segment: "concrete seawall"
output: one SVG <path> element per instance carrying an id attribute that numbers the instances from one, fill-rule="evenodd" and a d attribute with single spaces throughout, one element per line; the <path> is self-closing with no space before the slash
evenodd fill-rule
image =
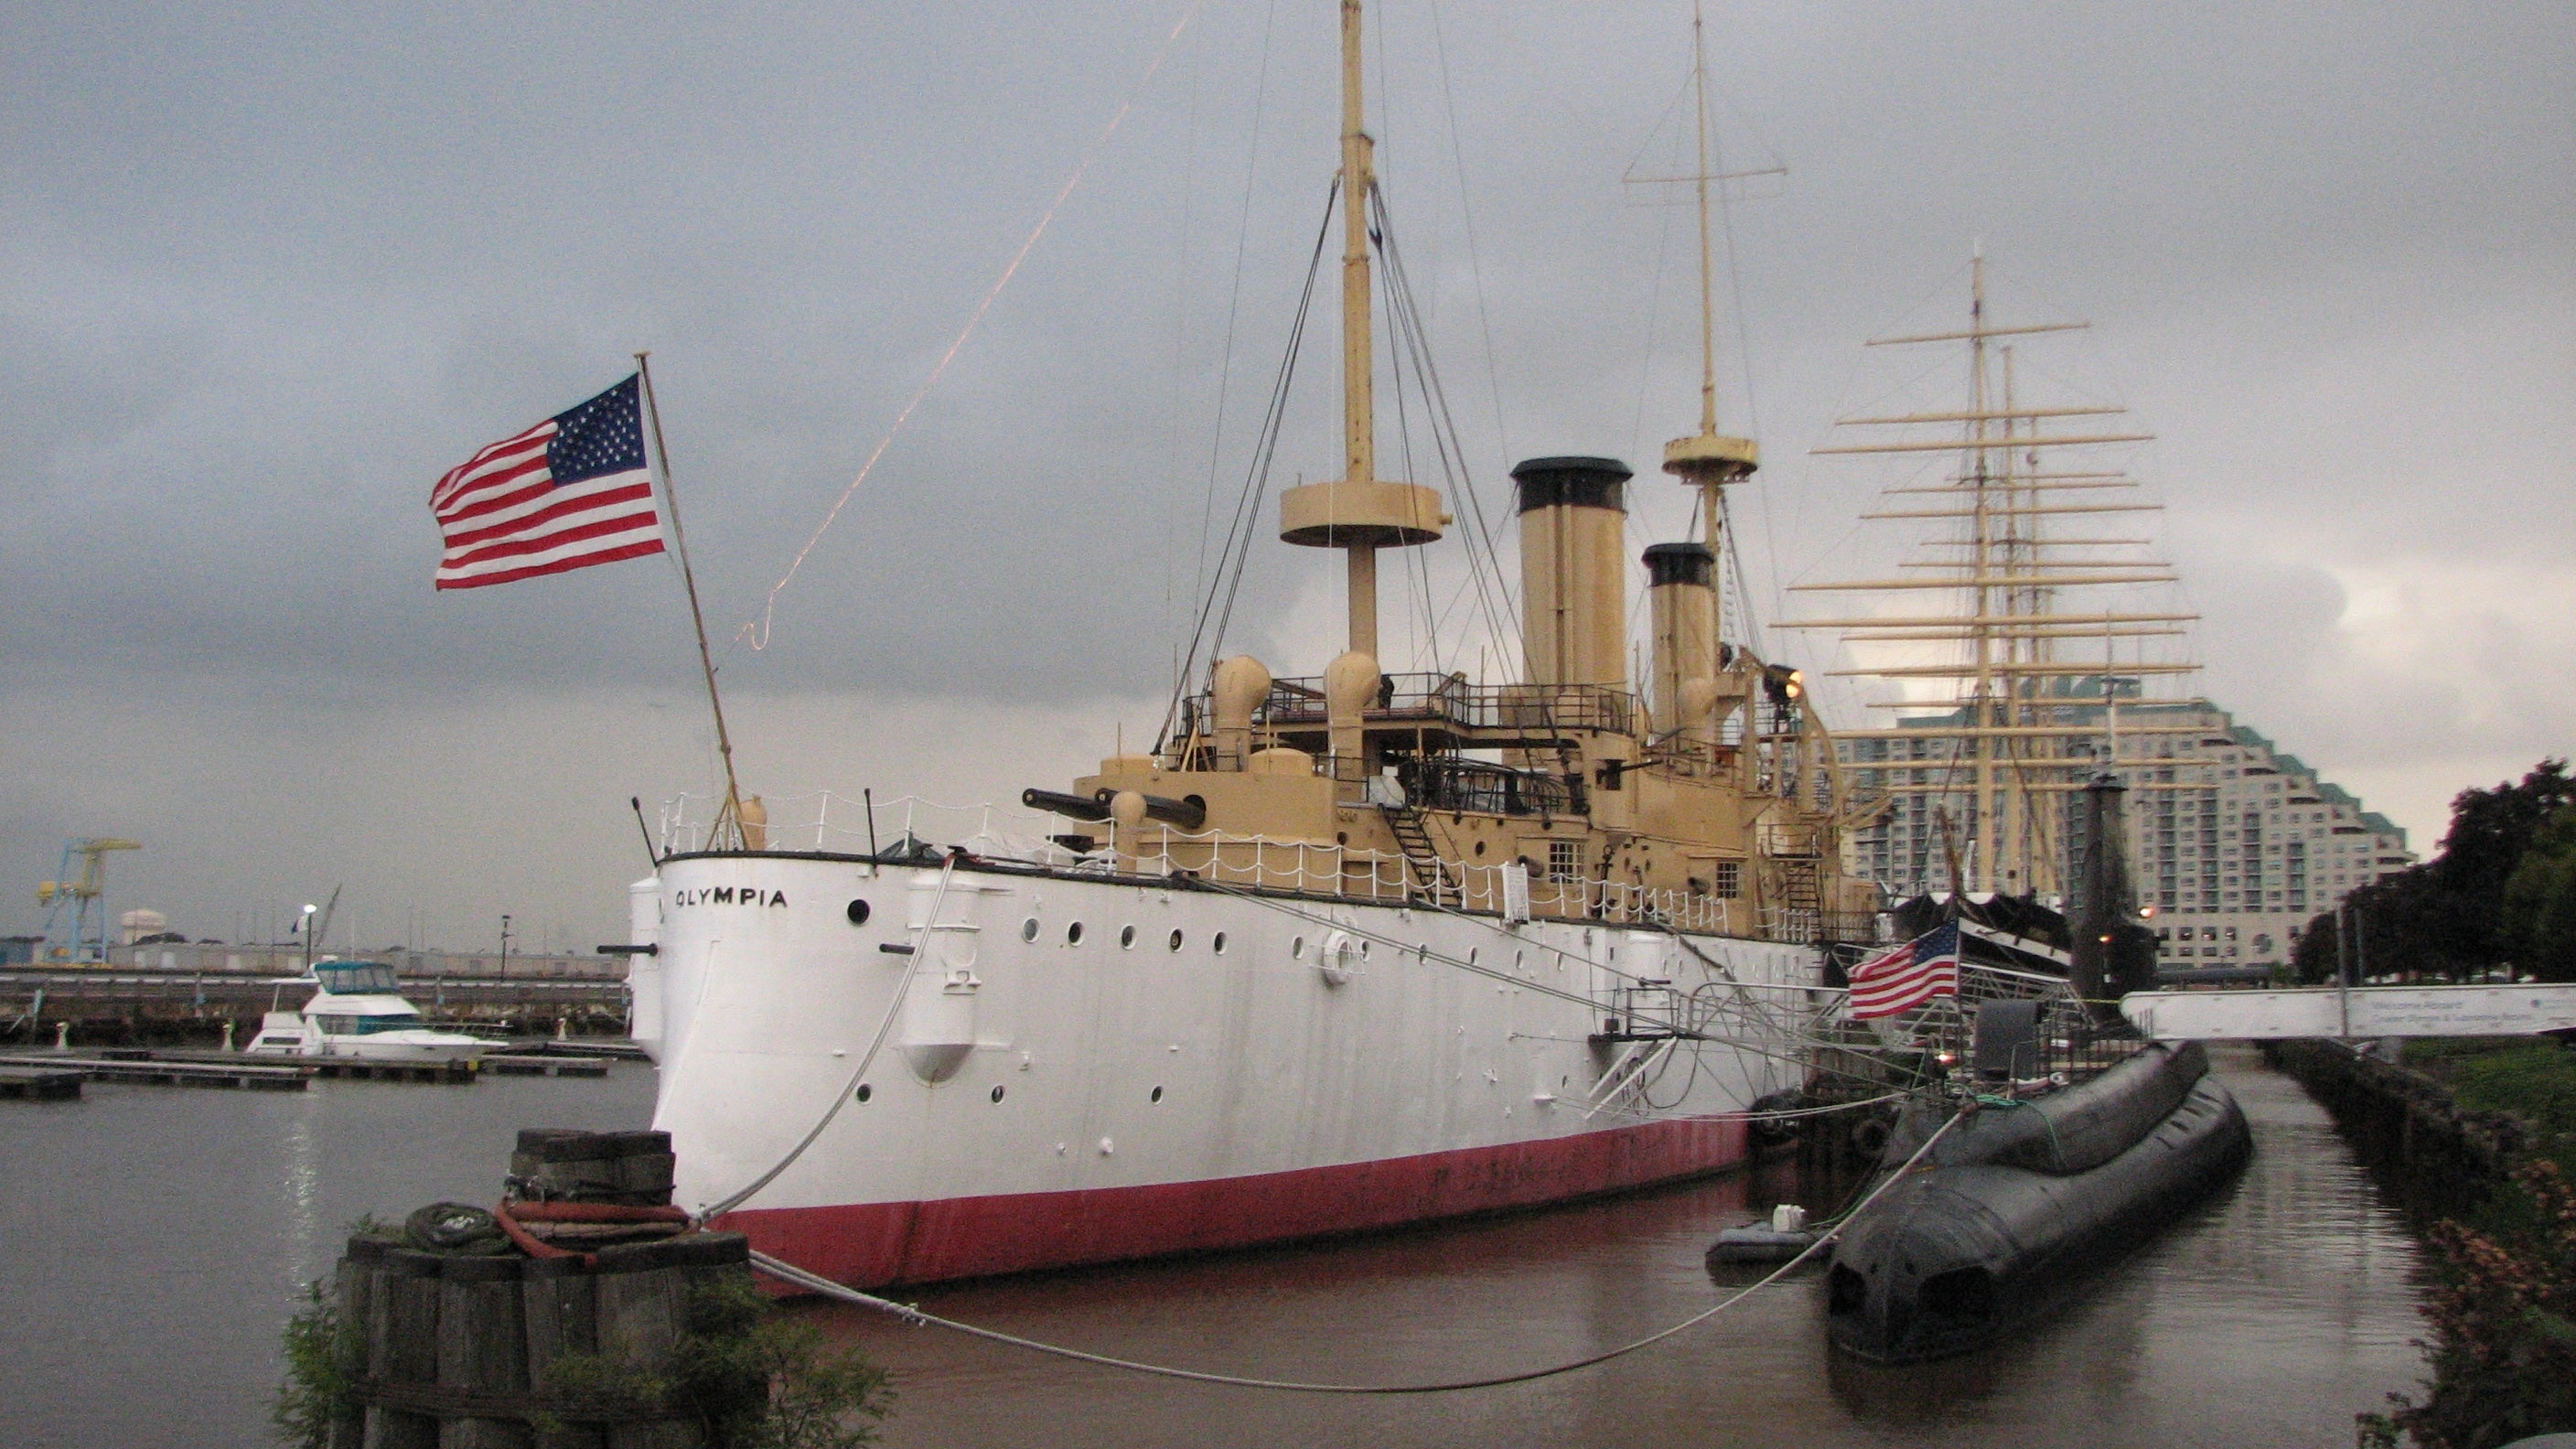
<path id="1" fill-rule="evenodd" d="M 2333 1041 L 2293 1040 L 2262 1044 L 2262 1053 L 2273 1066 L 2300 1083 L 2329 1110 L 2372 1172 L 2415 1211 L 2448 1217 L 2468 1212 L 2506 1179 L 2513 1166 L 2532 1145 L 2530 1130 L 2511 1114 L 2462 1108 L 2447 1088 L 2422 1073 L 2361 1054 Z"/>

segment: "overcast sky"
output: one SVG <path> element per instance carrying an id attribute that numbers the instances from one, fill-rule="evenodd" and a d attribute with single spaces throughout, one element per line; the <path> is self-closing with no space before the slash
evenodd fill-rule
<path id="1" fill-rule="evenodd" d="M 529 944 L 613 940 L 644 853 L 625 803 L 709 788 L 711 743 L 676 571 L 656 559 L 437 597 L 430 483 L 476 448 L 601 390 L 649 347 L 749 789 L 1004 798 L 1150 737 L 1202 576 L 1202 514 L 1230 508 L 1289 328 L 1335 158 L 1334 7 L 1326 0 L 910 6 L 73 6 L 26 0 L 0 17 L 0 569 L 0 926 L 37 929 L 33 892 L 69 836 L 126 835 L 111 904 L 162 908 L 185 934 L 239 938 L 343 881 L 360 941 L 488 945 L 505 910 Z M 1756 614 L 1821 611 L 1781 586 L 1885 570 L 1916 538 L 1857 527 L 1889 472 L 1806 455 L 1839 415 L 1957 389 L 1957 359 L 1863 348 L 1865 338 L 1962 320 L 1968 256 L 1983 242 L 1999 321 L 2089 319 L 2091 330 L 2024 349 L 2033 392 L 2123 404 L 2156 441 L 2119 458 L 2149 486 L 2209 695 L 2435 845 L 2452 792 L 2519 773 L 2576 733 L 2576 13 L 2563 4 L 2463 5 L 1715 5 L 1709 35 L 1729 167 L 1787 166 L 1729 208 L 1724 422 L 1763 439 L 1767 467 L 1734 501 Z M 1390 204 L 1473 480 L 1499 523 L 1516 457 L 1608 452 L 1640 467 L 1632 542 L 1682 535 L 1688 499 L 1650 466 L 1697 418 L 1691 216 L 1621 178 L 1687 168 L 1688 5 L 1548 6 L 1389 0 L 1371 15 L 1372 109 Z M 1317 672 L 1341 634 L 1335 560 L 1277 544 L 1271 503 L 1229 639 L 1284 674 Z M 765 651 L 738 636 L 1118 110 L 1134 105 L 964 348 L 785 589 Z M 1338 472 L 1330 317 L 1308 341 L 1274 480 Z M 1383 426 L 1381 453 L 1437 484 L 1419 406 Z M 1769 634 L 1772 654 L 1837 668 L 1829 639 Z M 1874 693 L 1827 688 L 1835 723 L 1859 724 Z M 1435 609 L 1454 596 L 1454 552 L 1426 574 Z M 1399 628 L 1389 667 L 1428 661 Z M 1390 616 L 1421 612 L 1390 570 Z"/>

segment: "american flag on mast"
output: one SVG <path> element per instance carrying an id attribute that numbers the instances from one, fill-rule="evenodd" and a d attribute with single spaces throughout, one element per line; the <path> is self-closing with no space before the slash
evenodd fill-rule
<path id="1" fill-rule="evenodd" d="M 1921 1005 L 1939 995 L 1957 996 L 1960 935 L 1955 922 L 1946 922 L 1926 934 L 1862 962 L 1850 972 L 1849 1015 L 1864 1019 L 1895 1015 Z"/>
<path id="2" fill-rule="evenodd" d="M 631 375 L 602 394 L 482 450 L 443 477 L 429 500 L 444 536 L 445 552 L 434 579 L 437 590 L 473 588 L 665 552 L 646 462 L 637 375 Z"/>

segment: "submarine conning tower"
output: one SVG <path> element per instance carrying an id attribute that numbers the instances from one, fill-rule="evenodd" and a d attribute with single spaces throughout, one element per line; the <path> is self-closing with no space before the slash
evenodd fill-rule
<path id="1" fill-rule="evenodd" d="M 1625 548 L 1625 486 L 1633 473 L 1623 462 L 1605 457 L 1568 456 L 1529 459 L 1511 469 L 1518 488 L 1523 583 L 1525 670 L 1531 685 L 1626 686 Z"/>

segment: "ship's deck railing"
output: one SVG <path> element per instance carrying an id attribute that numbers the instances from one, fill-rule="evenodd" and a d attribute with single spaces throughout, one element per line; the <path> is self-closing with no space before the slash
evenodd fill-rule
<path id="1" fill-rule="evenodd" d="M 1984 1001 L 2035 999 L 2041 1004 L 2038 1031 L 2039 1060 L 2031 1064 L 2030 1077 L 2062 1072 L 2075 1079 L 2092 1075 L 2130 1056 L 2147 1043 L 2125 1020 L 2103 1021 L 2095 1016 L 2067 978 L 1970 962 L 1960 963 L 1957 995 L 1939 997 L 1909 1013 L 1888 1019 L 1882 1035 L 1895 1034 L 1949 1053 L 1960 1062 L 1972 1061 L 1978 1006 Z"/>
<path id="2" fill-rule="evenodd" d="M 1147 827 L 1134 853 L 1114 856 L 1106 847 L 1110 827 L 984 802 L 951 805 L 910 795 L 875 801 L 826 791 L 763 800 L 770 817 L 752 846 L 773 851 L 863 855 L 933 854 L 952 843 L 983 857 L 1064 870 L 1165 876 L 1185 873 L 1223 884 L 1394 903 L 1419 900 L 1485 913 L 1505 911 L 1505 866 L 1442 860 L 1439 887 L 1423 885 L 1404 854 L 1312 841 Z M 1667 926 L 1685 931 L 1786 941 L 1814 941 L 1820 928 L 1818 913 L 1614 880 L 1553 875 L 1530 870 L 1528 909 L 1533 917 Z M 657 841 L 663 855 L 707 849 L 720 797 L 683 795 L 664 804 Z M 1098 844 L 1088 851 L 1067 843 L 1089 838 Z"/>
<path id="3" fill-rule="evenodd" d="M 1637 694 L 1602 685 L 1471 684 L 1462 674 L 1400 673 L 1383 675 L 1378 695 L 1364 706 L 1364 719 L 1371 723 L 1436 722 L 1470 731 L 1595 729 L 1632 734 L 1643 713 Z M 1328 725 L 1326 700 L 1320 677 L 1277 679 L 1256 713 L 1256 729 L 1317 730 Z M 1213 707 L 1209 694 L 1200 691 L 1183 701 L 1183 735 L 1212 729 Z"/>
<path id="4" fill-rule="evenodd" d="M 1502 912 L 1507 907 L 1504 865 L 1440 860 L 1441 879 L 1436 889 L 1419 881 L 1412 863 L 1402 854 L 1320 842 L 1202 832 L 1156 831 L 1149 835 L 1133 858 L 1135 870 L 1148 874 L 1187 873 L 1223 883 L 1389 902 L 1426 899 L 1473 911 Z M 1780 936 L 1782 912 L 1753 910 L 1746 902 L 1603 879 L 1555 876 L 1531 872 L 1528 909 L 1536 917 L 1666 925 L 1697 933 Z"/>

